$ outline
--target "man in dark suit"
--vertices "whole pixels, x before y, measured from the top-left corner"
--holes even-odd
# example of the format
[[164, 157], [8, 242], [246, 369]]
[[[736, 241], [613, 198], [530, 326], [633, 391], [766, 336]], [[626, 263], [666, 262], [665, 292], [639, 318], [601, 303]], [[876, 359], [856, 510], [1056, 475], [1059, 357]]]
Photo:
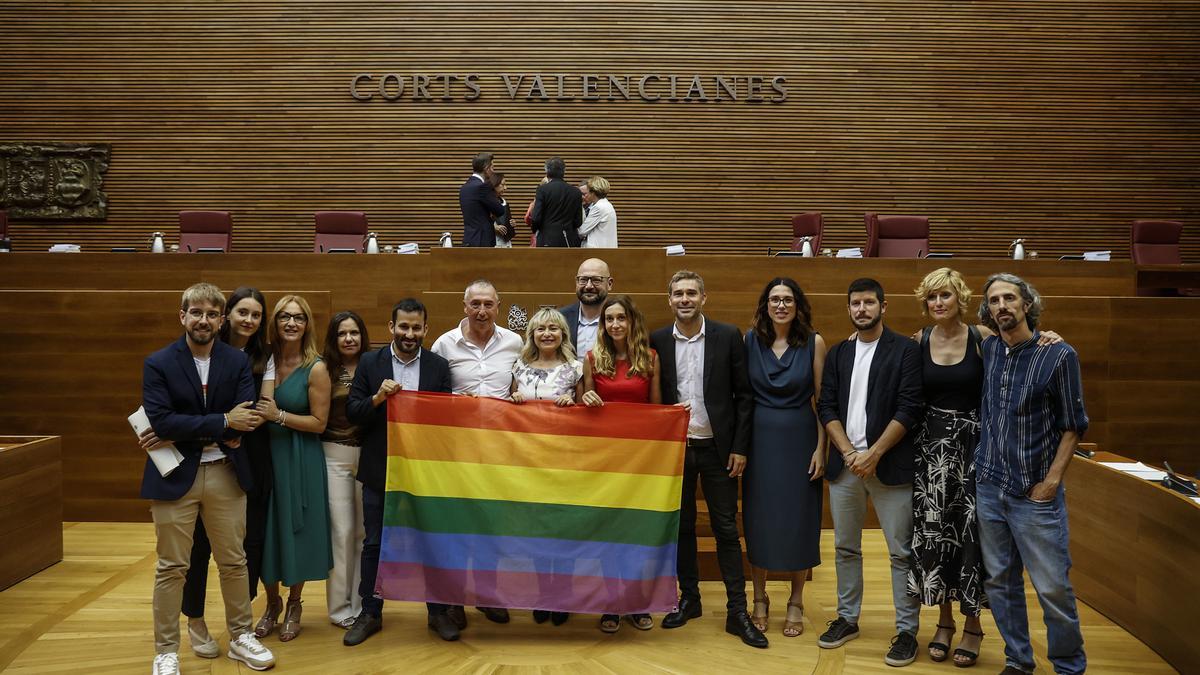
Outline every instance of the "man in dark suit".
[[566, 183], [564, 179], [566, 165], [560, 157], [554, 157], [546, 161], [545, 168], [548, 181], [540, 184], [536, 192], [535, 201], [531, 218], [531, 228], [537, 237], [537, 247], [580, 247], [580, 239], [577, 231], [583, 222], [582, 195], [577, 188]]
[[662, 403], [684, 406], [690, 413], [683, 479], [677, 567], [681, 596], [677, 609], [663, 618], [663, 628], [677, 628], [702, 615], [696, 533], [696, 482], [702, 486], [717, 544], [718, 561], [727, 594], [726, 630], [752, 647], [767, 648], [769, 640], [753, 625], [747, 612], [742, 554], [737, 525], [738, 479], [744, 471], [749, 451], [753, 403], [742, 337], [737, 327], [705, 319], [702, 312], [706, 298], [702, 277], [684, 269], [674, 274], [669, 285], [669, 303], [676, 319], [673, 325], [655, 331], [650, 338], [660, 362]]
[[173, 442], [184, 462], [164, 477], [147, 458], [141, 488], [141, 497], [153, 500], [151, 511], [155, 525], [158, 559], [153, 597], [156, 650], [153, 673], [178, 673], [179, 617], [197, 515], [202, 514], [220, 576], [227, 625], [231, 639], [228, 656], [259, 671], [274, 666], [274, 656], [254, 637], [243, 540], [245, 535], [246, 493], [253, 485], [248, 458], [239, 449], [241, 433], [254, 429], [258, 419], [252, 408], [256, 396], [250, 364], [245, 353], [215, 339], [224, 317], [225, 300], [218, 287], [201, 282], [183, 292], [180, 316], [185, 335], [145, 359], [143, 378], [143, 406], [152, 427], [141, 435], [140, 445], [149, 451]]
[[897, 633], [884, 662], [891, 666], [905, 666], [915, 660], [920, 607], [918, 599], [907, 595], [907, 574], [913, 528], [912, 483], [914, 479], [914, 435], [909, 433], [923, 416], [923, 399], [919, 344], [886, 328], [882, 322], [886, 307], [883, 288], [874, 279], [857, 279], [848, 289], [848, 312], [857, 334], [831, 348], [826, 358], [818, 408], [820, 420], [825, 426], [832, 446], [825, 474], [830, 486], [830, 505], [835, 528], [836, 569], [838, 582], [838, 617], [818, 640], [819, 647], [834, 648], [857, 637], [863, 589], [861, 535], [868, 495], [872, 499], [889, 551]]
[[578, 357], [582, 360], [594, 345], [601, 326], [600, 310], [613, 286], [613, 280], [606, 262], [597, 258], [591, 258], [584, 261], [579, 267], [575, 278], [577, 302], [560, 309], [568, 325], [568, 337]]
[[493, 153], [480, 153], [473, 158], [472, 163], [473, 173], [460, 188], [459, 197], [464, 229], [462, 242], [463, 246], [476, 247], [495, 247], [497, 228], [496, 220], [505, 214], [505, 204], [496, 194], [491, 182], [493, 171]]
[[[362, 356], [349, 391], [346, 408], [349, 421], [360, 426], [363, 438], [357, 478], [363, 487], [363, 510], [365, 537], [361, 557], [361, 580], [359, 592], [362, 599], [362, 611], [344, 637], [345, 646], [358, 645], [382, 628], [382, 599], [375, 594], [382, 533], [387, 463], [387, 397], [402, 390], [451, 393], [450, 371], [447, 360], [421, 348], [427, 329], [427, 310], [418, 300], [407, 298], [394, 305], [389, 328], [394, 340], [386, 346]], [[445, 640], [458, 640], [459, 627], [448, 613], [445, 605], [427, 603], [429, 627]]]

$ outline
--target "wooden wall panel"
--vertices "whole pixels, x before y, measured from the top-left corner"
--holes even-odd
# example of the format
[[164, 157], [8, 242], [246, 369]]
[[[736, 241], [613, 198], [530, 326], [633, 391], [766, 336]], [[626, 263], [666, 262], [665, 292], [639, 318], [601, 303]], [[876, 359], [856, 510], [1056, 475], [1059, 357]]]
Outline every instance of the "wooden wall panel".
[[[441, 231], [461, 232], [456, 193], [476, 150], [494, 150], [518, 212], [531, 198], [545, 157], [563, 155], [572, 181], [597, 173], [611, 179], [623, 245], [685, 244], [694, 253], [753, 253], [788, 246], [790, 215], [812, 209], [826, 214], [828, 247], [856, 246], [863, 242], [862, 212], [926, 214], [933, 220], [932, 249], [996, 257], [1019, 235], [1044, 256], [1098, 248], [1128, 255], [1128, 222], [1139, 217], [1182, 219], [1186, 261], [1200, 262], [1200, 218], [1198, 207], [1200, 4], [1190, 1], [898, 2], [611, 2], [600, 11], [552, 3], [343, 2], [6, 2], [0, 5], [0, 141], [88, 141], [113, 143], [108, 221], [89, 223], [16, 221], [10, 227], [18, 250], [43, 250], [53, 243], [73, 242], [95, 251], [118, 245], [145, 246], [150, 231], [163, 230], [173, 242], [179, 209], [218, 208], [234, 212], [236, 251], [310, 251], [313, 210], [364, 209], [383, 242], [435, 243]], [[789, 96], [785, 104], [507, 100], [498, 73], [786, 76]], [[475, 102], [353, 101], [347, 90], [354, 73], [480, 73], [484, 95]]]

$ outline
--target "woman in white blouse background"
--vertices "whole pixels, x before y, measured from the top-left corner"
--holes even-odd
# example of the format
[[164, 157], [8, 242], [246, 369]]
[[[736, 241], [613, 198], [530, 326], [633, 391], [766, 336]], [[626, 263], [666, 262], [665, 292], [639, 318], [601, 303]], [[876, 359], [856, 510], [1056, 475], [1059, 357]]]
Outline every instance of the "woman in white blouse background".
[[614, 208], [607, 198], [610, 188], [610, 182], [602, 177], [596, 176], [586, 180], [583, 202], [588, 205], [587, 213], [578, 231], [582, 241], [581, 248], [618, 248], [617, 225], [617, 217]]

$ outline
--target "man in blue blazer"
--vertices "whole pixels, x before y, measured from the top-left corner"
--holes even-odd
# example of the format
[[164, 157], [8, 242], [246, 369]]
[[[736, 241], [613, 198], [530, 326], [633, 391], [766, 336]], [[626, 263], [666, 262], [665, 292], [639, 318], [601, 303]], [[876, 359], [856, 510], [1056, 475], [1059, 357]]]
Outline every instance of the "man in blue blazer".
[[838, 584], [838, 617], [817, 641], [821, 648], [834, 648], [857, 637], [863, 590], [861, 536], [868, 495], [873, 502], [889, 551], [897, 634], [884, 660], [889, 666], [906, 666], [916, 658], [920, 606], [918, 599], [907, 595], [907, 575], [913, 528], [912, 484], [914, 479], [914, 429], [923, 416], [922, 372], [918, 343], [886, 328], [882, 322], [887, 305], [879, 282], [866, 278], [853, 281], [848, 290], [848, 313], [857, 332], [853, 337], [834, 346], [826, 357], [818, 407], [819, 418], [826, 428], [831, 446], [825, 474], [830, 486], [830, 506], [835, 528], [835, 562]]
[[[365, 538], [361, 556], [361, 583], [362, 611], [344, 637], [345, 646], [357, 646], [382, 628], [382, 599], [375, 594], [382, 533], [387, 463], [387, 397], [402, 390], [452, 393], [450, 369], [446, 360], [437, 354], [421, 349], [427, 330], [427, 310], [417, 299], [407, 298], [393, 306], [389, 328], [394, 340], [386, 346], [362, 356], [347, 398], [347, 415], [350, 421], [360, 426], [363, 438], [357, 478], [363, 485], [363, 506]], [[460, 627], [465, 627], [465, 615], [461, 611], [452, 616], [446, 605], [427, 603], [429, 627], [445, 640], [458, 640]], [[455, 621], [461, 615], [462, 626]]]
[[464, 229], [463, 234], [462, 245], [470, 247], [494, 247], [496, 243], [496, 219], [505, 215], [505, 204], [496, 194], [490, 182], [493, 174], [493, 153], [480, 153], [473, 158], [472, 165], [473, 173], [460, 188], [459, 197]]
[[231, 638], [228, 656], [260, 671], [274, 666], [274, 656], [258, 642], [251, 629], [252, 616], [243, 540], [245, 535], [246, 491], [253, 487], [249, 464], [239, 447], [240, 435], [260, 423], [252, 408], [255, 393], [250, 364], [245, 353], [215, 339], [224, 318], [225, 299], [215, 286], [201, 282], [183, 292], [180, 319], [186, 334], [175, 342], [149, 356], [144, 362], [143, 405], [152, 427], [141, 437], [141, 445], [148, 450], [172, 442], [183, 456], [183, 463], [163, 477], [150, 459], [146, 460], [140, 496], [153, 500], [151, 508], [157, 539], [158, 560], [153, 598], [156, 650], [153, 673], [178, 673], [179, 616], [197, 516], [202, 514], [219, 571], [228, 630]]
[[595, 343], [602, 324], [600, 310], [613, 286], [613, 280], [607, 263], [599, 258], [589, 258], [579, 265], [575, 279], [577, 302], [560, 309], [568, 325], [569, 339], [578, 357], [582, 360]]

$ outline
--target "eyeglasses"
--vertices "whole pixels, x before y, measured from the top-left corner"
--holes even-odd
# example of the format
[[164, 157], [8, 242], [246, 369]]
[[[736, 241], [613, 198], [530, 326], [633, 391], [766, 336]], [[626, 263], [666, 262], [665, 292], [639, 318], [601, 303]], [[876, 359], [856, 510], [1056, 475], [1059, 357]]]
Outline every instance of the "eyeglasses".
[[279, 313], [276, 318], [280, 324], [286, 324], [293, 321], [299, 325], [305, 325], [308, 321], [308, 317], [303, 314], [299, 314]]
[[599, 287], [609, 279], [609, 277], [603, 276], [577, 276], [576, 279], [577, 285], [581, 287], [585, 287], [590, 283], [591, 285]]
[[211, 321], [216, 321], [220, 319], [222, 315], [219, 311], [210, 311], [206, 312], [198, 309], [190, 309], [187, 313], [188, 316], [194, 320], [198, 321], [206, 318]]
[[767, 301], [769, 305], [776, 306], [790, 306], [795, 304], [795, 299], [792, 297], [770, 297]]

